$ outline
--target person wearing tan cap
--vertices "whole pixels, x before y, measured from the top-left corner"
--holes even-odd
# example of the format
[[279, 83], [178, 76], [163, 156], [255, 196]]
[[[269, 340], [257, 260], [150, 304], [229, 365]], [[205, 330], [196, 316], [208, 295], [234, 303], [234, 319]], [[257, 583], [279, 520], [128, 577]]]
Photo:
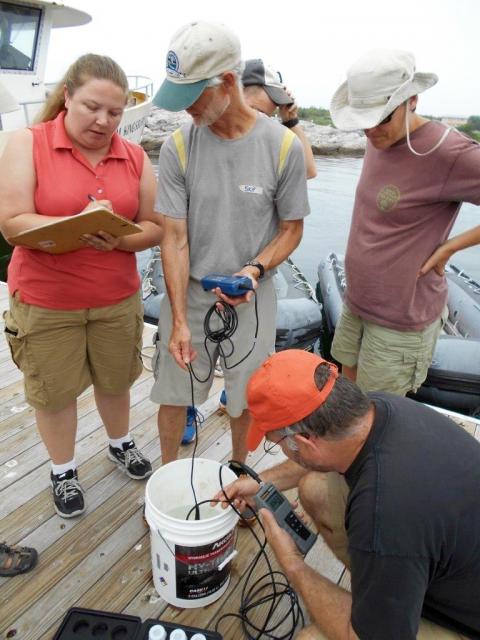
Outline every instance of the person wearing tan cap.
[[[287, 532], [280, 528], [269, 510], [259, 510], [268, 540], [289, 582], [306, 605], [312, 624], [295, 636], [299, 640], [341, 639], [404, 640], [449, 640], [480, 637], [480, 443], [450, 419], [420, 403], [385, 392], [364, 394], [356, 384], [338, 373], [335, 365], [302, 350], [286, 350], [269, 357], [248, 381], [247, 396], [251, 420], [247, 438], [248, 448], [254, 451], [265, 437], [265, 451], [278, 444], [288, 460], [260, 473], [261, 481], [273, 483], [281, 492], [297, 486], [301, 504], [330, 548], [351, 572], [351, 594], [333, 583], [307, 564]], [[241, 478], [224, 489], [239, 509], [250, 503], [260, 487], [256, 480]], [[225, 501], [221, 491], [214, 499]]]
[[242, 79], [246, 101], [252, 107], [270, 117], [274, 114], [277, 109], [283, 126], [290, 128], [297, 136], [302, 144], [305, 156], [307, 179], [314, 178], [317, 174], [315, 162], [310, 142], [306, 136], [298, 117], [298, 106], [290, 90], [285, 86], [280, 72], [274, 70], [260, 59], [249, 59], [245, 63]]
[[417, 390], [426, 378], [438, 335], [446, 318], [447, 283], [444, 273], [445, 265], [454, 253], [480, 242], [480, 225], [453, 238], [449, 236], [463, 201], [480, 205], [480, 144], [437, 121], [431, 121], [417, 113], [418, 95], [434, 86], [438, 79], [435, 73], [416, 72], [414, 56], [405, 50], [379, 49], [364, 54], [349, 69], [346, 80], [333, 95], [330, 109], [333, 122], [337, 128], [347, 131], [362, 129], [368, 139], [361, 175], [356, 191], [345, 261], [347, 287], [342, 316], [337, 324], [331, 353], [342, 365], [342, 371], [358, 383], [364, 391], [385, 390], [401, 395]]
[[[238, 326], [225, 350], [230, 356], [220, 358], [224, 376], [232, 438], [232, 456], [239, 461], [246, 458], [246, 430], [249, 422], [245, 391], [249, 376], [274, 349], [276, 304], [273, 276], [276, 267], [296, 248], [302, 236], [304, 218], [309, 212], [303, 151], [300, 142], [291, 131], [254, 110], [245, 101], [241, 83], [242, 67], [240, 43], [236, 35], [223, 24], [199, 21], [181, 27], [171, 41], [166, 62], [167, 77], [153, 100], [158, 107], [173, 111], [187, 110], [193, 121], [179, 129], [162, 145], [159, 161], [159, 179], [155, 210], [163, 216], [164, 237], [161, 247], [167, 293], [159, 311], [159, 337], [155, 358], [155, 379], [150, 398], [160, 405], [158, 420], [163, 464], [176, 459], [185, 423], [185, 407], [206, 401], [213, 378], [213, 366], [219, 354], [218, 344], [205, 348], [204, 318], [218, 299], [236, 306]], [[258, 307], [258, 324], [252, 291], [236, 298], [229, 298], [216, 289], [217, 297], [202, 288], [201, 279], [211, 273], [246, 276], [252, 280]], [[196, 374], [190, 378], [188, 367]]]

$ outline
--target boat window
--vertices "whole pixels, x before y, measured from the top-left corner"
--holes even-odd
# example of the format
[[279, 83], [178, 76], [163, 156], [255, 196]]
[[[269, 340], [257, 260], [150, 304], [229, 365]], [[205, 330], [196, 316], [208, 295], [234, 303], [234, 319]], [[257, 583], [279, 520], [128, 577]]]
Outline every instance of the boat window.
[[5, 69], [23, 71], [33, 71], [35, 62], [35, 54], [41, 18], [42, 9], [12, 4], [0, 1], [0, 68]]

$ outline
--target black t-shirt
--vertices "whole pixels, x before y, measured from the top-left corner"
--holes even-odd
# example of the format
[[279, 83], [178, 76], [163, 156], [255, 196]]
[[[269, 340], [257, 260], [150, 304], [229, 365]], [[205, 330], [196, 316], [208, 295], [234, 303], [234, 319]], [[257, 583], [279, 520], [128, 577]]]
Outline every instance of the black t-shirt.
[[413, 401], [385, 393], [369, 394], [376, 407], [374, 424], [365, 445], [345, 475], [350, 491], [347, 505], [345, 522], [348, 535], [352, 580], [352, 626], [361, 640], [415, 640], [421, 615], [471, 638], [480, 638], [480, 444], [463, 429], [441, 414]]

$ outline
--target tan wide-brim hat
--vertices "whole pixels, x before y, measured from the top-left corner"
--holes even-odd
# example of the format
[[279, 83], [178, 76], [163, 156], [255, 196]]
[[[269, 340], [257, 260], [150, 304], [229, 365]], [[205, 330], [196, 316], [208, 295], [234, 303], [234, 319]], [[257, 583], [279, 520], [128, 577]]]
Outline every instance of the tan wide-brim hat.
[[331, 101], [330, 112], [333, 123], [338, 129], [350, 131], [375, 127], [407, 99], [428, 89], [438, 82], [437, 74], [415, 72], [415, 58], [410, 52], [386, 49], [376, 49], [365, 54], [347, 71], [347, 80], [336, 91]]

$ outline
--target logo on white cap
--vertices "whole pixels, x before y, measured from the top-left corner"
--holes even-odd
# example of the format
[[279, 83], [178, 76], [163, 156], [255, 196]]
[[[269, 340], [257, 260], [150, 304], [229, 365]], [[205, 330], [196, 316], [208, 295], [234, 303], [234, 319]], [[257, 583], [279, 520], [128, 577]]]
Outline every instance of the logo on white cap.
[[176, 54], [172, 49], [167, 53], [166, 62], [166, 71], [168, 75], [179, 78], [181, 77], [185, 77], [185, 75], [179, 71], [179, 62], [178, 58]]

